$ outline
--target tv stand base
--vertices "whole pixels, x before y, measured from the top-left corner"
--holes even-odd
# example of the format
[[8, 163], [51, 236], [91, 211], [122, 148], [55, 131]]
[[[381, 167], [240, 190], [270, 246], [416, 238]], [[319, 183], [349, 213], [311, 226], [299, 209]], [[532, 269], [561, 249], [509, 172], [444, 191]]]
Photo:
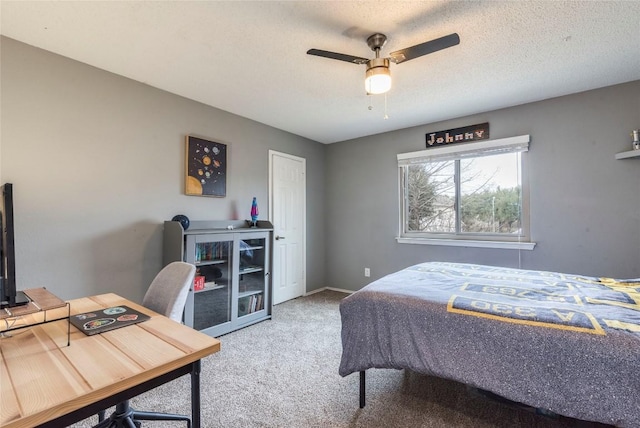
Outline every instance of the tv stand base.
[[15, 301], [12, 305], [9, 301], [4, 301], [0, 302], [0, 309], [8, 308], [12, 307], [21, 306], [28, 304], [30, 301], [29, 299], [24, 292], [20, 291], [16, 292]]

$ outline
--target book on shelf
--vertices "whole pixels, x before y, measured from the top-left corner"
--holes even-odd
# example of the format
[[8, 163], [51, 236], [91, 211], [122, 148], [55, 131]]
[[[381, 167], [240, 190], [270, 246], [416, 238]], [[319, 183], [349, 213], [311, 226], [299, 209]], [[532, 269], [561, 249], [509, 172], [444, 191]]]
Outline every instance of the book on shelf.
[[200, 275], [196, 275], [194, 279], [193, 290], [195, 291], [199, 291], [205, 288], [205, 277]]
[[195, 250], [196, 251], [195, 258], [196, 262], [219, 260], [227, 260], [229, 255], [229, 250], [230, 242], [207, 242], [205, 243], [200, 243], [196, 245]]
[[263, 294], [261, 293], [259, 294], [253, 294], [249, 296], [242, 298], [239, 304], [239, 316], [247, 315], [259, 311], [263, 309]]

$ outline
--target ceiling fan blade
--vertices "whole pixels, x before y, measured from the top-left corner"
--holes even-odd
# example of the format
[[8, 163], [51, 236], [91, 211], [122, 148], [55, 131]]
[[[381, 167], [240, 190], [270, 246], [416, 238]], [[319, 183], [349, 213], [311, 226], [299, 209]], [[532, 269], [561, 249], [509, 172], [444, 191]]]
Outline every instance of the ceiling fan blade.
[[311, 49], [307, 51], [307, 54], [312, 55], [333, 59], [339, 60], [351, 63], [360, 64], [364, 64], [370, 61], [366, 58], [358, 57], [350, 55], [338, 53], [316, 49]]
[[390, 53], [390, 60], [398, 64], [402, 62], [417, 58], [440, 50], [454, 46], [460, 43], [460, 39], [458, 33], [452, 33], [452, 34], [426, 42]]

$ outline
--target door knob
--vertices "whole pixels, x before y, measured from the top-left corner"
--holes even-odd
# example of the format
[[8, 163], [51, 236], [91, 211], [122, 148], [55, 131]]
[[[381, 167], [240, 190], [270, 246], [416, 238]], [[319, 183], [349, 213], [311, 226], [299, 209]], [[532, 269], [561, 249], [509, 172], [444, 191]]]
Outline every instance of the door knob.
[[275, 240], [283, 240], [286, 238], [282, 236], [277, 236], [276, 235]]

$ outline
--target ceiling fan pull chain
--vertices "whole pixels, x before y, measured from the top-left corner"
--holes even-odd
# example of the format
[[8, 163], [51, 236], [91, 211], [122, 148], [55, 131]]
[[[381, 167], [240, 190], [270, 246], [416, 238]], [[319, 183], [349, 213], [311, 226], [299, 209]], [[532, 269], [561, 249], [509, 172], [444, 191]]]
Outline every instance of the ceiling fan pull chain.
[[387, 93], [385, 93], [384, 96], [384, 120], [386, 120], [390, 117], [388, 115], [387, 104]]

